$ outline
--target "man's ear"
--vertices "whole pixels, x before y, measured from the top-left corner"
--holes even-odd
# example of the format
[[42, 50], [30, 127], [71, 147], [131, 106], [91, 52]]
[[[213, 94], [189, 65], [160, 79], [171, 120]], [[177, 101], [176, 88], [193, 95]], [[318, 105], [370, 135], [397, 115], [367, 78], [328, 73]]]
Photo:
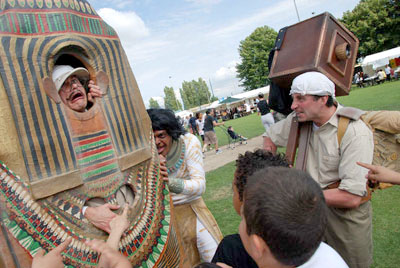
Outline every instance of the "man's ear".
[[323, 99], [323, 102], [325, 106], [327, 102], [329, 97], [330, 96], [326, 95], [320, 98]]
[[98, 71], [96, 74], [97, 85], [100, 89], [102, 93], [102, 95], [106, 95], [108, 90], [109, 83], [109, 79], [107, 74], [103, 71]]
[[259, 236], [255, 234], [252, 234], [250, 237], [252, 247], [253, 255], [252, 255], [256, 260], [261, 259], [261, 258], [271, 254], [268, 246], [263, 239]]
[[58, 104], [61, 103], [61, 99], [59, 95], [55, 85], [52, 79], [48, 77], [44, 77], [42, 81], [43, 81], [43, 86], [46, 93], [48, 97], [50, 97], [54, 102]]

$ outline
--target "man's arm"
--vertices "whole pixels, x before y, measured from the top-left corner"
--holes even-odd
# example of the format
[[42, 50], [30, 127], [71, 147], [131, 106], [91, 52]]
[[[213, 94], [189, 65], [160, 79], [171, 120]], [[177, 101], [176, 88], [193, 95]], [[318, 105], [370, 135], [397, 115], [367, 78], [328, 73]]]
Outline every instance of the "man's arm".
[[219, 123], [213, 120], [213, 124], [214, 128], [216, 126], [224, 125], [224, 122]]
[[265, 136], [263, 136], [263, 148], [264, 150], [272, 152], [274, 154], [276, 153], [277, 149], [277, 147], [269, 137]]
[[340, 208], [357, 208], [361, 203], [362, 197], [336, 188], [337, 189], [328, 189], [323, 191], [326, 203], [328, 206]]
[[357, 160], [367, 163], [372, 163], [374, 143], [373, 142], [372, 133], [362, 121], [353, 121], [348, 127], [340, 145], [340, 158], [338, 174], [341, 181], [339, 186], [337, 189], [325, 190], [324, 193], [328, 205], [341, 208], [357, 208], [361, 203], [362, 199], [367, 193], [367, 181], [365, 177], [367, 171], [356, 164]]

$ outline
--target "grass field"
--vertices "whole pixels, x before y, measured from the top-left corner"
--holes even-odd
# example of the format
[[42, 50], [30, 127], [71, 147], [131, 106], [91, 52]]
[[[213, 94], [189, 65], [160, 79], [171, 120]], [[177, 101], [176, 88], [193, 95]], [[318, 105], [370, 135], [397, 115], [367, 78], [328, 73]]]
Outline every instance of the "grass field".
[[[399, 267], [400, 259], [400, 186], [396, 186], [385, 190], [380, 190], [374, 193], [372, 198], [373, 212], [374, 267]], [[232, 202], [232, 191], [231, 186], [233, 175], [235, 168], [234, 161], [216, 170], [206, 173], [207, 185], [207, 191], [203, 196], [208, 207], [215, 217], [224, 235], [237, 233], [240, 218], [233, 209]], [[355, 107], [366, 110], [400, 110], [400, 81], [396, 81], [366, 88], [353, 90], [349, 96], [338, 97], [338, 101], [344, 105]], [[260, 135], [263, 131], [259, 116], [254, 114], [249, 116], [229, 121], [225, 124], [231, 124], [237, 132], [249, 137]], [[222, 140], [225, 134], [217, 131], [218, 138]]]

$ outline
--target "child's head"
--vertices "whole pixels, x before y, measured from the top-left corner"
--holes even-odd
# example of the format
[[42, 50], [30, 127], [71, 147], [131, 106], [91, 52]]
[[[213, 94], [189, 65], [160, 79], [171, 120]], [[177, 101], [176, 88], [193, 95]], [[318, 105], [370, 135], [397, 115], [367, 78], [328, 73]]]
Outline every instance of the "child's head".
[[228, 130], [233, 130], [233, 127], [232, 126], [228, 126]]
[[266, 151], [262, 149], [258, 149], [253, 152], [248, 151], [243, 155], [241, 153], [236, 161], [236, 169], [232, 185], [233, 191], [233, 204], [236, 211], [240, 216], [240, 209], [243, 199], [243, 194], [248, 178], [256, 171], [265, 168], [265, 167], [278, 166], [288, 167], [288, 163], [282, 154], [277, 154], [275, 155], [270, 152]]
[[267, 255], [284, 265], [299, 266], [305, 263], [314, 253], [320, 244], [325, 229], [327, 208], [321, 188], [306, 172], [282, 167], [271, 167], [256, 171], [248, 180], [244, 194], [242, 213], [242, 220], [239, 227], [240, 236], [247, 251], [260, 267]]

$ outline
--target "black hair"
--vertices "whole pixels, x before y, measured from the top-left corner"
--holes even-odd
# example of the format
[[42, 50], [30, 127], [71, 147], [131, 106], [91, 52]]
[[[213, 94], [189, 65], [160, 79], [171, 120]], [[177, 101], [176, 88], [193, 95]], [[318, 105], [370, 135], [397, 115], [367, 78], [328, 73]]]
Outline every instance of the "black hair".
[[253, 152], [249, 151], [245, 152], [245, 154], [240, 154], [236, 162], [236, 167], [234, 183], [238, 192], [240, 201], [243, 201], [243, 193], [247, 182], [249, 177], [256, 171], [268, 167], [277, 166], [288, 167], [289, 165], [283, 154], [274, 154], [268, 151], [262, 149], [258, 149]]
[[[335, 103], [335, 102], [332, 96], [328, 95], [328, 98], [326, 104], [327, 107], [332, 107]], [[322, 97], [324, 96], [311, 95], [314, 97], [314, 100], [317, 100], [321, 98]]]
[[211, 109], [207, 109], [209, 110], [206, 110], [206, 114], [209, 115], [211, 113]]
[[147, 111], [152, 123], [152, 127], [153, 131], [164, 130], [171, 136], [173, 140], [178, 140], [180, 136], [185, 134], [186, 132], [183, 127], [175, 116], [175, 115], [172, 110], [167, 109], [155, 108], [150, 108], [152, 109], [147, 109]]
[[327, 217], [327, 208], [321, 188], [308, 174], [302, 171], [290, 168], [278, 167], [270, 167], [256, 171], [248, 180], [244, 194], [244, 198], [243, 213], [248, 235], [256, 234], [265, 241], [275, 259], [284, 265], [299, 266], [303, 264], [310, 259], [320, 245], [326, 227]]
[[258, 96], [260, 98], [264, 98], [264, 94], [263, 93], [259, 93]]

